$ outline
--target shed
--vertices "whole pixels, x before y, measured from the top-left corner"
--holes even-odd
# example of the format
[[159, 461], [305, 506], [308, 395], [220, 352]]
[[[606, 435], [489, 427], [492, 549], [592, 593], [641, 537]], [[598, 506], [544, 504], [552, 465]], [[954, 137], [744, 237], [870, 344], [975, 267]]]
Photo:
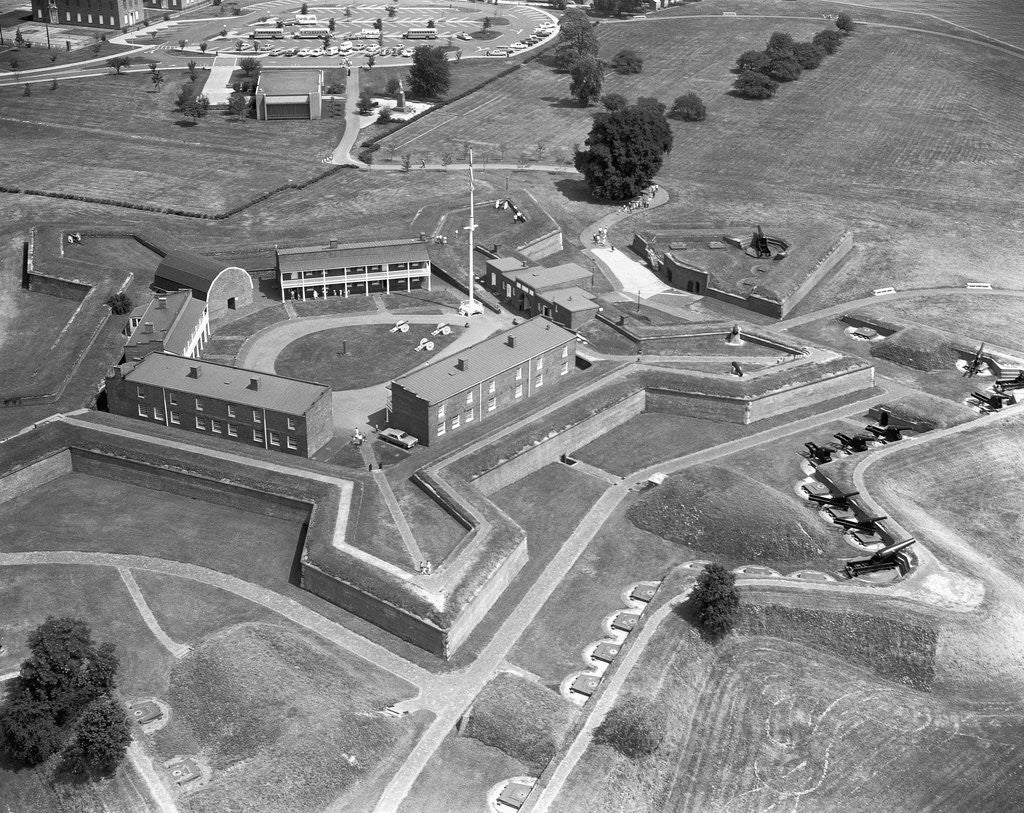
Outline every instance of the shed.
[[256, 91], [256, 102], [257, 116], [258, 120], [313, 120], [321, 118], [322, 104], [323, 72], [318, 70], [292, 70], [265, 70], [261, 72]]
[[176, 250], [167, 252], [155, 273], [154, 285], [166, 291], [189, 289], [196, 298], [207, 302], [208, 317], [212, 320], [224, 315], [229, 311], [244, 307], [252, 303], [254, 290], [252, 279], [246, 270], [235, 266], [226, 266], [221, 262], [204, 256]]

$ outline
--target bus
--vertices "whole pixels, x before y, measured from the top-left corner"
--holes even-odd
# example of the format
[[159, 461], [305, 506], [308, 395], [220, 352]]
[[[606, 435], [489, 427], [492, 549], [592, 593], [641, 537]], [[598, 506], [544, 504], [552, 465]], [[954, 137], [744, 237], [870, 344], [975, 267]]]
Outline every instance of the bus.
[[324, 26], [318, 26], [314, 27], [301, 27], [294, 36], [297, 38], [316, 39], [321, 39], [325, 37], [330, 37], [331, 33], [328, 27]]
[[409, 39], [423, 39], [432, 40], [437, 39], [438, 33], [436, 28], [412, 28], [402, 34], [402, 38]]
[[263, 39], [284, 39], [284, 34], [283, 30], [276, 28], [257, 28], [250, 34], [250, 38], [258, 40]]

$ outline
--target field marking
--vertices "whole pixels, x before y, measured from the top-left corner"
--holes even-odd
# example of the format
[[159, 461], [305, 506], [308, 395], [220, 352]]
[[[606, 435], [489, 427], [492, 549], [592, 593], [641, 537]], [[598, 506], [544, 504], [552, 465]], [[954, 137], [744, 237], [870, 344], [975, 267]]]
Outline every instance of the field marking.
[[155, 770], [151, 760], [142, 748], [137, 740], [133, 740], [128, 749], [127, 756], [148, 790], [151, 798], [161, 813], [178, 813], [178, 809], [174, 798]]
[[129, 569], [124, 567], [119, 567], [118, 572], [139, 612], [143, 620], [156, 638], [175, 658], [181, 658], [191, 650], [189, 646], [177, 643], [166, 634], [155, 617], [133, 575]]
[[403, 149], [414, 141], [422, 137], [455, 119], [455, 117], [450, 117], [450, 118], [429, 129], [407, 141], [397, 146], [397, 149]]

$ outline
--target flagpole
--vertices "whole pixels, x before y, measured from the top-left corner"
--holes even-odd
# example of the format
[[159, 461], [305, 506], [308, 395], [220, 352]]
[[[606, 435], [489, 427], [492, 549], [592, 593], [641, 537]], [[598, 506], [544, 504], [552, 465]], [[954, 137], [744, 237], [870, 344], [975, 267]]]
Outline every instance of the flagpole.
[[469, 237], [469, 282], [468, 286], [469, 294], [469, 301], [471, 310], [474, 300], [474, 232], [475, 228], [474, 211], [474, 181], [472, 149], [469, 149], [470, 200]]

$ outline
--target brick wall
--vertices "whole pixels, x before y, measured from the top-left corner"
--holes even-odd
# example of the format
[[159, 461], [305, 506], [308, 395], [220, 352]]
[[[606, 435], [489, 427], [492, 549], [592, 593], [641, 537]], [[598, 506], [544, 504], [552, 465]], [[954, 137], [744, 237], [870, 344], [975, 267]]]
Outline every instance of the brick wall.
[[0, 503], [4, 503], [72, 471], [72, 462], [70, 452], [65, 449], [30, 465], [17, 470], [0, 479]]
[[252, 303], [254, 286], [250, 275], [245, 271], [239, 268], [228, 268], [221, 272], [212, 286], [206, 298], [208, 305], [209, 317], [211, 321], [224, 316], [229, 312], [228, 303], [229, 298], [235, 298], [236, 309], [240, 309]]
[[333, 415], [333, 394], [329, 389], [313, 404], [306, 414], [304, 443], [300, 447], [306, 456], [311, 456], [334, 436]]

